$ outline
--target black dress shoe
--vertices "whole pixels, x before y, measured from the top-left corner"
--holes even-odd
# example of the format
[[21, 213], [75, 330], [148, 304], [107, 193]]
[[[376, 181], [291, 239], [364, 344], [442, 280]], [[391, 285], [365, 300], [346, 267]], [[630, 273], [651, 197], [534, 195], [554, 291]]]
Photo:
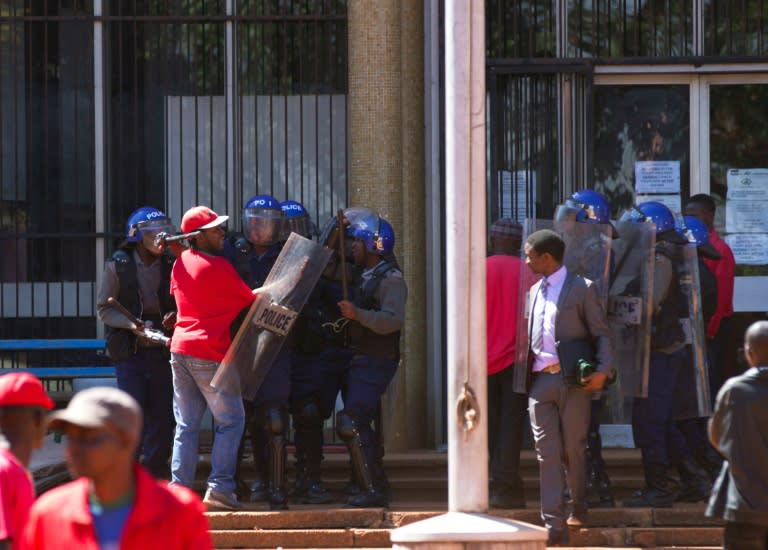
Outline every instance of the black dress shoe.
[[365, 491], [349, 497], [346, 501], [345, 506], [355, 508], [369, 508], [388, 507], [388, 499], [386, 495], [383, 491], [375, 490], [370, 491]]

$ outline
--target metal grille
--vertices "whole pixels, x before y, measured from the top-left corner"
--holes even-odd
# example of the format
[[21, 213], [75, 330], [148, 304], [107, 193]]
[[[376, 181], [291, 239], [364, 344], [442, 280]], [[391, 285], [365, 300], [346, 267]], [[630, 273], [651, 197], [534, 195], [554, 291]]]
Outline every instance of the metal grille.
[[2, 257], [0, 272], [0, 339], [55, 334], [60, 337], [92, 335], [94, 331], [93, 308], [94, 225], [92, 29], [93, 25], [83, 18], [91, 2], [48, 2], [5, 2], [0, 9], [0, 253]]
[[755, 56], [768, 54], [768, 3], [764, 0], [704, 0], [704, 46], [706, 55]]
[[693, 0], [568, 0], [568, 24], [567, 57], [602, 57], [607, 58], [688, 56], [694, 54], [693, 39]]
[[[260, 191], [305, 201], [317, 217], [346, 203], [346, 2], [280, 1], [238, 2], [236, 13], [227, 13], [225, 0], [103, 0], [103, 15], [95, 16], [92, 0], [0, 2], [0, 254], [0, 338], [95, 337], [94, 299], [98, 274], [97, 253], [105, 245], [107, 257], [123, 237], [125, 217], [134, 209], [147, 203], [168, 210], [178, 223], [182, 211], [196, 203], [205, 203], [223, 211], [241, 208], [243, 197]], [[96, 121], [94, 56], [103, 60], [104, 121]], [[105, 160], [104, 204], [97, 204], [96, 160]], [[104, 143], [93, 143], [98, 124], [104, 124]], [[94, 27], [103, 27], [103, 41], [94, 47]], [[96, 220], [104, 212], [105, 232], [97, 233]], [[232, 171], [228, 160], [232, 150], [239, 160]], [[227, 88], [229, 73], [234, 75], [235, 88]], [[229, 32], [235, 37], [234, 48], [228, 49]]]
[[592, 156], [591, 136], [592, 132], [592, 67], [589, 63], [558, 60], [527, 65], [518, 64], [511, 60], [495, 62], [489, 66], [488, 81], [489, 102], [488, 123], [490, 158], [488, 185], [489, 218], [510, 217], [521, 221], [527, 217], [550, 218], [562, 197], [578, 188], [588, 187], [587, 177], [591, 170]]
[[552, 57], [556, 56], [556, 33], [557, 29], [556, 14], [556, 0], [534, 0], [530, 1], [512, 0], [486, 0], [486, 38], [488, 58], [509, 58]]

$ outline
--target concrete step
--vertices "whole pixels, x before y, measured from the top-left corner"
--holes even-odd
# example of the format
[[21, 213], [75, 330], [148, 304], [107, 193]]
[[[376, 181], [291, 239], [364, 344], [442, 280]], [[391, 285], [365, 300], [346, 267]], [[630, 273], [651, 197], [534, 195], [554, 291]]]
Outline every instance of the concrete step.
[[[393, 529], [440, 514], [445, 510], [425, 509], [420, 510], [374, 509], [357, 510], [325, 506], [305, 506], [280, 512], [246, 510], [238, 512], [210, 512], [209, 517], [212, 533], [217, 548], [254, 548], [277, 547], [289, 548], [390, 547], [389, 533]], [[668, 509], [610, 509], [590, 511], [589, 528], [571, 531], [571, 544], [575, 547], [687, 547], [691, 548], [716, 547], [721, 543], [722, 525], [720, 521], [704, 517], [704, 505], [681, 505]], [[491, 510], [491, 515], [541, 526], [538, 509], [519, 510]]]

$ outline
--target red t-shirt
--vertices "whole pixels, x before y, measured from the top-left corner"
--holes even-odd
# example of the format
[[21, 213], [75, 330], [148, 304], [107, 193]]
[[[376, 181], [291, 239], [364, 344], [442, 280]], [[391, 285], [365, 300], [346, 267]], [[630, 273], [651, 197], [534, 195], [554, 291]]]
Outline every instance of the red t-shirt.
[[717, 282], [718, 296], [716, 312], [712, 317], [707, 328], [707, 338], [714, 338], [719, 331], [721, 320], [734, 314], [733, 303], [735, 272], [736, 263], [732, 250], [726, 242], [720, 238], [716, 230], [712, 228], [709, 233], [710, 242], [722, 257], [720, 260], [704, 259], [705, 264], [715, 276]]
[[503, 370], [514, 362], [518, 312], [521, 261], [518, 257], [506, 255], [493, 255], [486, 259], [487, 330], [488, 374], [491, 375]]
[[0, 448], [0, 540], [12, 539], [12, 548], [17, 548], [19, 539], [35, 497], [34, 487], [29, 473], [8, 448]]
[[206, 254], [193, 249], [183, 251], [174, 264], [172, 271], [170, 289], [176, 300], [177, 310], [177, 319], [171, 345], [172, 352], [207, 360], [218, 361], [222, 360], [231, 342], [230, 325], [240, 311], [251, 304], [254, 299], [251, 289], [244, 283], [230, 263], [225, 258]]

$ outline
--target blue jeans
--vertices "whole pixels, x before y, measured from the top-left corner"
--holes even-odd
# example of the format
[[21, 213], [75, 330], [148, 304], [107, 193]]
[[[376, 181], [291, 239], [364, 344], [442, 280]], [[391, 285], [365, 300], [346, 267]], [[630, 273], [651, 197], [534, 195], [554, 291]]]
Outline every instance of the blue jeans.
[[198, 439], [202, 418], [207, 405], [214, 419], [215, 431], [211, 456], [211, 472], [208, 479], [208, 487], [219, 492], [232, 493], [235, 489], [235, 476], [239, 444], [244, 429], [245, 417], [241, 396], [222, 392], [211, 387], [210, 383], [218, 367], [218, 362], [177, 354], [171, 354], [171, 363], [173, 374], [174, 396], [173, 402], [176, 427], [171, 464], [172, 482], [191, 487], [194, 479], [198, 457]]

